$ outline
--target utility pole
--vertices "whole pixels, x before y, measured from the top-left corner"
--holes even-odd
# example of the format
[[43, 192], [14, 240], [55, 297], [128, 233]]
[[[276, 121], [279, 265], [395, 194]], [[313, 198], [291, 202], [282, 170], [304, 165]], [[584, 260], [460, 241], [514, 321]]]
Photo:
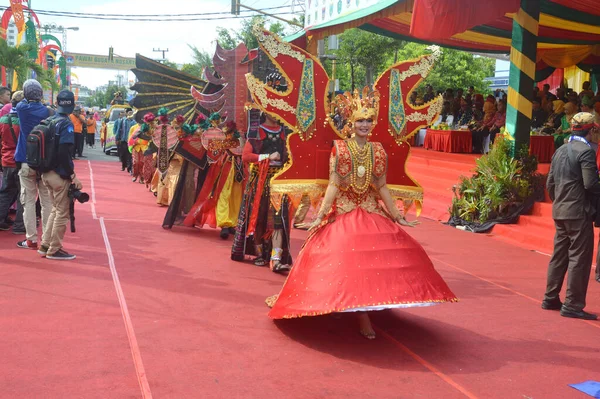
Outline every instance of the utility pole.
[[159, 49], [161, 48], [155, 49], [153, 47], [153, 51], [156, 52], [162, 52], [162, 60], [161, 60], [164, 64], [164, 61], [166, 61], [165, 53], [169, 51], [169, 49]]

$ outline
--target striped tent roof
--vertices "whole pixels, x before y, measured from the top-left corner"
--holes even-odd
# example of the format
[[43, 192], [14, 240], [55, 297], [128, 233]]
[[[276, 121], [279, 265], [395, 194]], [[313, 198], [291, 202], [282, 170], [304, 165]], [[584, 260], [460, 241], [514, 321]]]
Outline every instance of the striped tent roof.
[[[512, 17], [519, 7], [519, 0], [501, 0], [502, 5], [498, 6], [499, 0], [479, 0], [475, 3], [471, 0], [453, 0], [452, 4], [464, 3], [466, 7], [475, 7], [475, 11], [471, 10], [451, 9], [449, 0], [383, 0], [373, 5], [319, 25], [310, 26], [286, 39], [296, 43], [305, 41], [307, 36], [317, 39], [333, 34], [338, 34], [349, 28], [357, 28], [394, 38], [425, 43], [434, 43], [446, 47], [482, 53], [510, 53], [512, 29]], [[562, 68], [573, 65], [600, 65], [600, 8], [597, 0], [541, 0], [541, 12], [539, 20], [538, 47], [538, 69], [549, 68]], [[445, 37], [424, 34], [415, 34], [418, 30], [413, 19], [413, 12], [420, 2], [440, 7], [431, 7], [429, 25], [434, 26], [434, 21], [444, 21], [445, 26], [450, 18], [463, 18], [462, 25], [468, 28]], [[436, 28], [426, 27], [434, 32]]]

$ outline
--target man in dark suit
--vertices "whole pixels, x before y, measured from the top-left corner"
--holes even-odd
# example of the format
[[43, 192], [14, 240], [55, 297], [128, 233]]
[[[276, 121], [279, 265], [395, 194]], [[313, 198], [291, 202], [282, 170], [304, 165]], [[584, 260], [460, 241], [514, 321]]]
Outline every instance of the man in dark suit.
[[[560, 310], [560, 316], [590, 320], [596, 320], [597, 316], [584, 311], [587, 290], [593, 255], [593, 222], [596, 210], [594, 202], [589, 199], [593, 196], [600, 196], [600, 182], [597, 169], [595, 152], [591, 147], [589, 141], [595, 128], [593, 115], [589, 113], [578, 113], [572, 119], [571, 126], [572, 134], [567, 145], [560, 147], [553, 156], [547, 182], [547, 188], [553, 204], [553, 217], [556, 229], [553, 254], [548, 269], [546, 293], [542, 305], [543, 310]], [[561, 303], [559, 296], [567, 270], [568, 274], [565, 302]]]

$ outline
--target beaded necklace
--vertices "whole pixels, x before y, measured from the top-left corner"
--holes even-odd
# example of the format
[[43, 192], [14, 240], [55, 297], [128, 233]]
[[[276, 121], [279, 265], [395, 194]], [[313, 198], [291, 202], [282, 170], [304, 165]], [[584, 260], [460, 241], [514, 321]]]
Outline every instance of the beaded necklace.
[[[350, 177], [350, 183], [356, 193], [360, 195], [364, 194], [369, 188], [371, 184], [373, 167], [372, 156], [372, 148], [371, 143], [367, 142], [362, 149], [355, 140], [347, 140], [348, 148], [351, 154], [352, 160], [352, 173]], [[364, 182], [358, 183], [361, 178], [364, 178]]]

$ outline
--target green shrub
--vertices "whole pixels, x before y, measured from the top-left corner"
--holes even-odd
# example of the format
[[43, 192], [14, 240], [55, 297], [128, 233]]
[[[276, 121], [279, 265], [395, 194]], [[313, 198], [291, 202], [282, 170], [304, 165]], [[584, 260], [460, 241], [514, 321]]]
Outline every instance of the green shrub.
[[454, 196], [450, 210], [451, 215], [469, 222], [479, 223], [509, 215], [517, 207], [543, 189], [544, 177], [537, 172], [538, 163], [535, 157], [530, 155], [526, 146], [518, 150], [516, 158], [511, 157], [512, 143], [498, 135], [489, 153], [476, 160], [476, 167], [474, 175], [469, 178], [462, 176], [460, 182], [453, 187]]

